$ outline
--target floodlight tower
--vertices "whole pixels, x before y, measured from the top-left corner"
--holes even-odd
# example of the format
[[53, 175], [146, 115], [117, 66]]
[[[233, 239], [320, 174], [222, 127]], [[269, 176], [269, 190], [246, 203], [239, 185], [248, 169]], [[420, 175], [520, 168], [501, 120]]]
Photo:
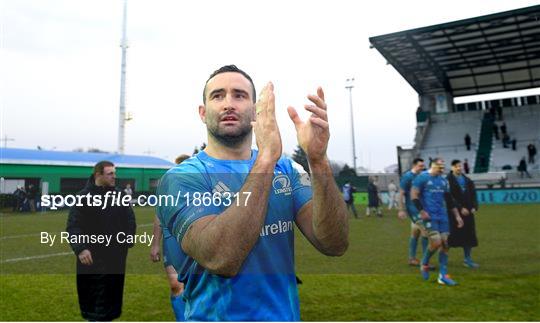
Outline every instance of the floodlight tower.
[[356, 172], [357, 170], [356, 158], [355, 139], [354, 122], [353, 113], [352, 94], [352, 90], [354, 86], [354, 78], [348, 78], [350, 79], [346, 79], [346, 84], [345, 88], [349, 90], [350, 111], [351, 127], [352, 146], [353, 162], [354, 171]]
[[123, 9], [123, 17], [122, 38], [120, 46], [122, 49], [121, 76], [120, 101], [119, 117], [118, 140], [118, 154], [124, 154], [124, 141], [126, 118], [125, 95], [126, 69], [126, 60], [127, 50], [128, 46], [126, 33], [127, 15], [127, 0], [124, 0]]

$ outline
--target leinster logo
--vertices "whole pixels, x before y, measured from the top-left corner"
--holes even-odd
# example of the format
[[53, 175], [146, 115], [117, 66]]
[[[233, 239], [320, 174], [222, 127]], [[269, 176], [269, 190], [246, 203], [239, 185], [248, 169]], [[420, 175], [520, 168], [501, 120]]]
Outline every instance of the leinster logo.
[[272, 184], [274, 189], [275, 194], [281, 194], [290, 195], [292, 191], [291, 182], [288, 176], [286, 175], [280, 174], [275, 177]]

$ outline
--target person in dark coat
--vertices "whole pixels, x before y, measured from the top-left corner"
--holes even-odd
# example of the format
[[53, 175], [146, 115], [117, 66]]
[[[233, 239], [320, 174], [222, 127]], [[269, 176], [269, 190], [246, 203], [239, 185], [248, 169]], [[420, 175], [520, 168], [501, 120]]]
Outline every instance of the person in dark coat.
[[528, 156], [528, 163], [534, 164], [535, 162], [535, 155], [537, 154], [537, 150], [535, 145], [532, 143], [531, 143], [527, 146]]
[[525, 157], [523, 157], [520, 161], [518, 166], [517, 169], [520, 174], [520, 178], [523, 178], [525, 174], [528, 178], [532, 178], [527, 169], [527, 164], [525, 160]]
[[462, 166], [460, 160], [453, 160], [451, 164], [452, 169], [447, 178], [452, 196], [463, 220], [463, 227], [459, 228], [457, 223], [454, 217], [449, 217], [450, 223], [450, 233], [448, 241], [450, 247], [462, 247], [464, 251], [464, 266], [471, 268], [477, 268], [480, 266], [473, 261], [471, 256], [472, 248], [478, 246], [478, 242], [476, 234], [475, 221], [475, 214], [478, 209], [478, 204], [476, 196], [476, 190], [473, 181], [462, 173]]
[[503, 137], [506, 133], [507, 135], [507, 127], [505, 123], [504, 121], [500, 127], [501, 132], [503, 135]]
[[493, 125], [493, 133], [495, 137], [496, 140], [499, 140], [500, 139], [499, 134], [499, 128], [497, 124], [495, 122]]
[[[128, 250], [133, 244], [122, 243], [116, 236], [120, 233], [124, 233], [126, 237], [135, 234], [136, 226], [134, 213], [130, 206], [112, 205], [112, 195], [121, 196], [121, 191], [115, 187], [115, 168], [113, 163], [106, 161], [101, 161], [95, 165], [93, 173], [90, 177], [86, 186], [78, 195], [83, 195], [82, 206], [73, 206], [69, 213], [66, 230], [69, 234], [70, 244], [77, 258], [77, 289], [81, 314], [83, 318], [89, 321], [110, 321], [121, 316], [125, 269]], [[82, 241], [85, 237], [111, 236], [110, 244], [86, 241]], [[95, 202], [99, 195], [103, 204]], [[91, 199], [85, 198], [89, 194]]]
[[471, 149], [471, 138], [469, 134], [467, 133], [465, 137], [464, 138], [465, 144], [468, 151]]
[[375, 209], [377, 213], [376, 212], [377, 216], [382, 217], [382, 212], [379, 201], [380, 200], [379, 195], [378, 187], [376, 181], [376, 179], [372, 177], [369, 177], [369, 181], [367, 189], [368, 191], [368, 206], [366, 209], [366, 216], [370, 216], [370, 213], [371, 209]]
[[470, 172], [470, 167], [468, 161], [468, 159], [464, 159], [463, 168], [465, 172], [465, 174], [469, 174]]
[[21, 211], [22, 208], [26, 199], [26, 192], [24, 191], [24, 187], [20, 186], [17, 186], [17, 189], [13, 192], [14, 204], [13, 211], [16, 212]]

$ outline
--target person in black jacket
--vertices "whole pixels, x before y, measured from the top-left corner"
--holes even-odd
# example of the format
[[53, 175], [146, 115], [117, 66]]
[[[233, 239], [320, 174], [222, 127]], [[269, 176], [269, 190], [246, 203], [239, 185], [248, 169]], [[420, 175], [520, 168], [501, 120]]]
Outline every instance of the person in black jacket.
[[[128, 250], [134, 244], [126, 244], [117, 239], [117, 234], [122, 233], [127, 236], [135, 234], [136, 226], [134, 213], [130, 206], [112, 205], [112, 195], [121, 196], [121, 191], [115, 187], [115, 165], [108, 161], [102, 161], [96, 164], [85, 188], [77, 194], [83, 196], [81, 206], [74, 205], [70, 210], [67, 222], [67, 230], [71, 246], [77, 258], [77, 289], [81, 314], [83, 318], [89, 321], [110, 321], [121, 316], [125, 269]], [[90, 241], [91, 237], [101, 237], [110, 236], [110, 243], [99, 241]], [[101, 204], [97, 202], [97, 198], [101, 200]], [[89, 200], [85, 196], [90, 196]]]
[[473, 181], [462, 173], [462, 166], [460, 160], [452, 160], [452, 169], [447, 178], [450, 188], [450, 192], [454, 200], [463, 220], [463, 228], [458, 228], [455, 220], [450, 216], [450, 235], [448, 241], [450, 247], [462, 247], [464, 251], [464, 266], [471, 268], [477, 268], [480, 266], [473, 261], [471, 256], [472, 248], [478, 246], [478, 242], [476, 234], [475, 223], [475, 213], [478, 209], [478, 204], [476, 196], [476, 190]]

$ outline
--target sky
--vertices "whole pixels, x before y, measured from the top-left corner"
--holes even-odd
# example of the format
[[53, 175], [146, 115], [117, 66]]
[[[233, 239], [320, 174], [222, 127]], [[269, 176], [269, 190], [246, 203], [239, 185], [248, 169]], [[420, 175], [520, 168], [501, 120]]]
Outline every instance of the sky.
[[[178, 154], [189, 153], [206, 141], [206, 129], [198, 117], [198, 107], [202, 102], [202, 90], [207, 77], [221, 65], [234, 64], [250, 74], [258, 91], [270, 80], [275, 85], [276, 111], [285, 153], [291, 154], [297, 144], [294, 127], [285, 109], [291, 105], [302, 111], [307, 99], [321, 85], [325, 91], [331, 134], [328, 151], [329, 159], [352, 165], [352, 152], [349, 92], [345, 87], [347, 78], [355, 78], [352, 94], [357, 160], [358, 165], [377, 172], [396, 162], [396, 145], [412, 146], [415, 132], [415, 112], [418, 105], [418, 95], [376, 49], [370, 49], [369, 37], [535, 5], [536, 1], [517, 0], [397, 1], [342, 1], [338, 0], [276, 1], [231, 0], [227, 1], [128, 0], [127, 30], [129, 47], [127, 53], [126, 108], [134, 118], [126, 124], [125, 153], [139, 155], [148, 154], [172, 161]], [[117, 151], [120, 86], [122, 0], [0, 0], [0, 136], [11, 138], [6, 147], [51, 149], [62, 151], [93, 148], [109, 151]], [[309, 114], [303, 110], [301, 117], [306, 118]]]

